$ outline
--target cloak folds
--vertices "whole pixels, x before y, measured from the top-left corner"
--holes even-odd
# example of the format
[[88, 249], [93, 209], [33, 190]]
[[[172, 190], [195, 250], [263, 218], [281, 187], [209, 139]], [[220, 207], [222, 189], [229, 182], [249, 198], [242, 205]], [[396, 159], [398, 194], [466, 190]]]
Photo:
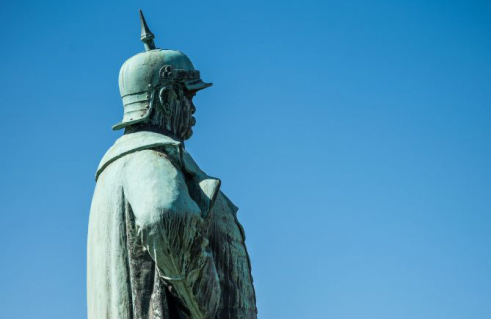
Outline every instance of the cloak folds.
[[190, 318], [245, 319], [256, 318], [255, 296], [243, 229], [236, 218], [237, 209], [220, 190], [220, 181], [205, 174], [183, 148], [181, 143], [161, 134], [152, 132], [139, 132], [121, 136], [103, 157], [96, 174], [97, 182], [90, 213], [88, 244], [88, 319], [159, 319]]

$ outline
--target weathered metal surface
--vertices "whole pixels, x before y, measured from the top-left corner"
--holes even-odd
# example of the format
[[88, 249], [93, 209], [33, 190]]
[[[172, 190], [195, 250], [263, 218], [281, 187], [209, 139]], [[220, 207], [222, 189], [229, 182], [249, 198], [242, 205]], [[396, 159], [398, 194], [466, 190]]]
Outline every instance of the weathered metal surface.
[[144, 44], [145, 50], [147, 51], [152, 50], [156, 48], [153, 39], [154, 39], [154, 35], [150, 30], [147, 24], [143, 14], [142, 10], [139, 10], [140, 19], [141, 23], [141, 40]]
[[195, 70], [194, 66], [188, 57], [182, 52], [175, 50], [164, 50], [155, 48], [154, 40], [154, 35], [150, 31], [140, 10], [141, 23], [142, 25], [142, 34], [141, 38], [144, 43], [146, 51], [138, 54], [132, 57], [125, 62], [121, 68], [119, 76], [119, 82], [120, 94], [123, 101], [124, 113], [123, 120], [119, 123], [113, 126], [113, 130], [118, 130], [133, 124], [140, 123], [148, 119], [153, 107], [153, 100], [156, 92], [169, 86], [183, 84], [187, 89], [197, 91], [211, 86], [213, 84], [204, 82], [200, 78], [199, 71]]
[[96, 174], [96, 186], [91, 208], [88, 239], [88, 319], [253, 319], [257, 318], [255, 295], [251, 273], [251, 266], [245, 243], [244, 231], [237, 218], [237, 208], [220, 190], [220, 180], [204, 173], [184, 148], [184, 141], [192, 135], [195, 107], [191, 100], [196, 91], [209, 86], [201, 80], [188, 57], [178, 51], [152, 49], [153, 37], [142, 15], [142, 38], [148, 51], [129, 59], [123, 66], [120, 73], [120, 88], [125, 110], [123, 121], [116, 128], [126, 127], [124, 135], [115, 142], [102, 159]]

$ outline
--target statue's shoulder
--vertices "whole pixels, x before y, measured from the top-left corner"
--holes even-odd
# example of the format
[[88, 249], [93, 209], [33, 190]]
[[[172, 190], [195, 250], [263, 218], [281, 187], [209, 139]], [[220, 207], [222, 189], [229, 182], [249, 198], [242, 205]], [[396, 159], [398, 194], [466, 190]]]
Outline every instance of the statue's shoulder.
[[151, 132], [139, 132], [135, 133], [124, 135], [116, 141], [114, 145], [106, 152], [99, 165], [96, 174], [96, 181], [102, 172], [110, 165], [121, 158], [130, 159], [127, 155], [132, 155], [131, 158], [139, 158], [139, 161], [146, 160], [153, 160], [155, 163], [158, 158], [161, 158], [165, 164], [165, 162], [173, 162], [181, 147], [181, 143], [169, 137], [162, 134]]
[[126, 155], [122, 160], [124, 161], [121, 173], [122, 186], [126, 197], [134, 210], [138, 210], [143, 211], [149, 207], [157, 208], [161, 211], [187, 212], [192, 211], [196, 214], [200, 214], [199, 208], [193, 201], [188, 191], [186, 179], [181, 168], [169, 154], [160, 148], [152, 148], [137, 151]]
[[171, 154], [172, 149], [153, 148], [138, 151], [127, 155], [125, 158], [124, 169], [124, 174], [134, 174], [140, 176], [141, 179], [152, 180], [157, 178], [160, 179], [167, 179], [174, 178], [182, 173], [178, 157]]

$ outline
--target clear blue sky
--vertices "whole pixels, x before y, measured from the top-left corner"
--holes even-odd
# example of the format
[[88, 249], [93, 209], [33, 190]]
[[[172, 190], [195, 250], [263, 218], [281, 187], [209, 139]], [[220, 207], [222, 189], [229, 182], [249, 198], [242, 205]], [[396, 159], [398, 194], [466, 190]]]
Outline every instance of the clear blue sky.
[[491, 318], [491, 10], [490, 1], [355, 1], [351, 0], [321, 1], [32, 1], [22, 0], [3, 2], [0, 35], [1, 164], [0, 265], [0, 319], [86, 318], [85, 260], [87, 225], [96, 166], [106, 150], [121, 133], [109, 130], [122, 116], [117, 80], [119, 68], [126, 59], [142, 50], [137, 9], [143, 8], [158, 47], [182, 50], [189, 55], [205, 80], [215, 85], [197, 95], [197, 127], [187, 147], [206, 173], [222, 178], [223, 189], [240, 208], [239, 216], [246, 229], [261, 319], [487, 319]]

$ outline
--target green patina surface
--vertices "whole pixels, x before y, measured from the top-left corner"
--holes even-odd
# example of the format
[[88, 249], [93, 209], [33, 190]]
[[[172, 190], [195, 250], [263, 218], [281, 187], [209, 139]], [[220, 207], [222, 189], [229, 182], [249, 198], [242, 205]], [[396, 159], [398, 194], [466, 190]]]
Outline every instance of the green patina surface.
[[126, 128], [125, 133], [103, 156], [96, 173], [96, 185], [90, 213], [88, 241], [88, 319], [166, 319], [181, 318], [254, 319], [257, 315], [250, 260], [246, 249], [244, 231], [237, 218], [237, 208], [220, 189], [221, 181], [204, 173], [185, 149], [184, 140], [190, 137], [195, 120], [192, 116], [195, 108], [191, 98], [196, 92], [212, 85], [202, 81], [188, 57], [179, 51], [156, 49], [152, 35], [142, 16], [142, 38], [146, 51], [131, 58], [121, 68], [119, 83], [124, 109], [123, 120], [114, 129]]

